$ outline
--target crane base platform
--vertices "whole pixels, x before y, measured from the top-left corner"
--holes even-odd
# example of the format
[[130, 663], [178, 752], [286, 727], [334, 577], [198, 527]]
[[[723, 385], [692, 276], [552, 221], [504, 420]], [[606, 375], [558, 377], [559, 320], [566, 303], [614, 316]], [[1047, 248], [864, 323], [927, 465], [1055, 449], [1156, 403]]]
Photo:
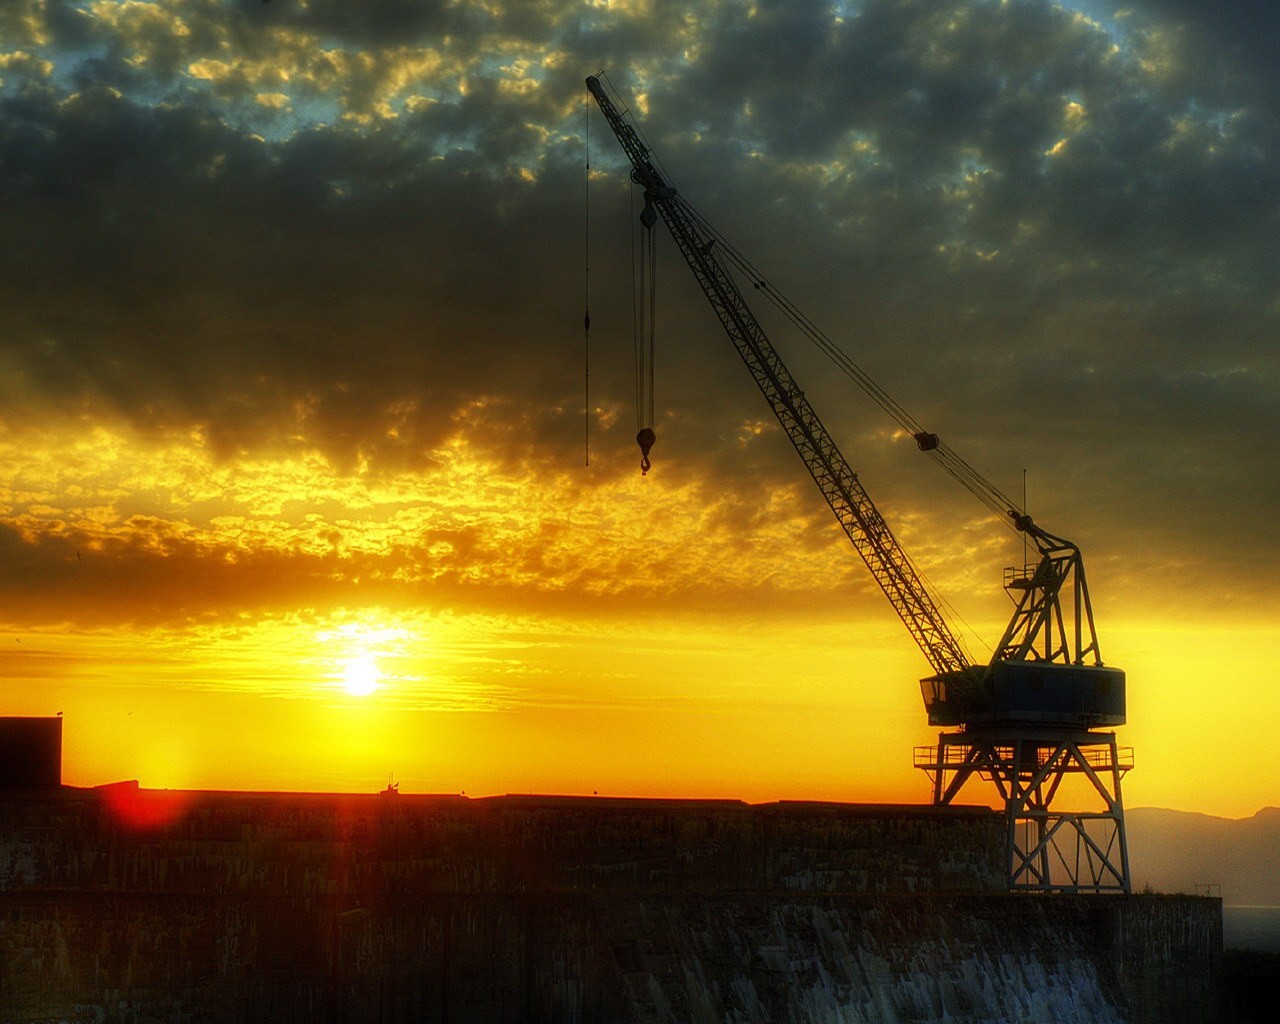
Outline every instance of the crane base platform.
[[[930, 776], [934, 805], [950, 805], [973, 777], [994, 784], [1004, 808], [1007, 834], [1007, 878], [1010, 891], [1081, 893], [1131, 893], [1131, 882], [1120, 780], [1133, 766], [1132, 747], [1118, 747], [1114, 733], [1085, 730], [1068, 731], [1016, 726], [1004, 726], [942, 733], [936, 746], [916, 747], [914, 764]], [[1079, 784], [1062, 789], [1067, 780], [1081, 780]]]

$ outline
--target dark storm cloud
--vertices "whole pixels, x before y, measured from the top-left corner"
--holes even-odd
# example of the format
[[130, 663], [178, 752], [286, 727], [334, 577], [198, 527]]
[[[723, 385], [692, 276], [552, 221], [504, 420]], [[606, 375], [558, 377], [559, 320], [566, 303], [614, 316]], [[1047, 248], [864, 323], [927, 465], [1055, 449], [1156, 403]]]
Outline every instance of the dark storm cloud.
[[[1274, 520], [1276, 496], [1261, 484], [1275, 467], [1276, 220], [1280, 186], [1274, 71], [1262, 57], [1277, 18], [1269, 5], [1145, 1], [1120, 14], [1045, 2], [643, 3], [598, 8], [578, 3], [175, 3], [11, 4], [0, 15], [0, 37], [11, 55], [0, 71], [0, 210], [11, 242], [0, 254], [0, 339], [5, 417], [108, 411], [150, 431], [201, 425], [224, 455], [317, 445], [339, 465], [421, 465], [474, 396], [501, 395], [520, 428], [486, 437], [497, 457], [564, 465], [577, 455], [583, 221], [582, 76], [603, 67], [627, 96], [644, 94], [644, 128], [685, 193], [905, 402], [987, 466], [1025, 466], [1032, 451], [1049, 488], [1100, 496], [1075, 518], [1100, 535], [1111, 517], [1177, 504], [1178, 515], [1146, 513], [1142, 528], [1161, 541], [1187, 541], [1209, 515], [1228, 515], [1222, 547]], [[727, 440], [764, 412], [679, 266], [663, 265], [664, 402], [679, 423], [670, 471], [746, 488], [754, 475], [794, 475], [793, 457], [776, 436], [745, 451]], [[619, 173], [593, 187], [596, 341], [612, 344], [627, 333], [625, 190]], [[824, 369], [797, 355], [832, 426], [863, 438], [875, 418], [840, 400]], [[627, 443], [625, 362], [597, 353], [597, 399], [625, 413], [601, 443]], [[593, 163], [620, 171], [614, 146], [595, 121]], [[853, 455], [872, 472], [901, 447], [879, 445]], [[902, 504], [919, 504], [926, 485], [905, 483]]]
[[63, 101], [43, 96], [8, 101], [0, 157], [9, 175], [2, 202], [5, 220], [28, 244], [7, 249], [3, 258], [9, 344], [26, 377], [16, 389], [75, 404], [102, 398], [130, 417], [162, 427], [187, 417], [205, 421], [239, 447], [272, 437], [273, 423], [292, 417], [290, 400], [314, 396], [319, 424], [356, 440], [381, 433], [383, 409], [416, 398], [428, 422], [452, 412], [461, 396], [509, 388], [540, 377], [536, 345], [547, 341], [566, 286], [554, 261], [529, 261], [525, 232], [543, 231], [539, 247], [563, 246], [570, 214], [555, 197], [572, 194], [569, 181], [539, 201], [531, 185], [491, 171], [483, 149], [519, 144], [520, 124], [495, 124], [479, 149], [433, 160], [419, 140], [449, 131], [453, 113], [428, 111], [403, 125], [366, 135], [315, 127], [272, 146], [230, 128], [197, 108], [145, 108], [102, 88]]
[[[1239, 61], [1188, 67], [1177, 49], [1156, 52], [1156, 35], [1180, 39], [1188, 28], [1144, 11], [1139, 53], [1072, 10], [1040, 4], [866, 4], [841, 27], [810, 5], [762, 4], [755, 18], [736, 17], [711, 36], [690, 71], [650, 96], [653, 123], [699, 127], [708, 143], [677, 136], [661, 141], [668, 166], [692, 166], [698, 199], [718, 223], [747, 220], [751, 251], [767, 253], [783, 237], [799, 287], [836, 297], [821, 319], [854, 339], [853, 351], [902, 398], [990, 466], [1032, 464], [1052, 489], [1078, 495], [1121, 485], [1136, 501], [1137, 536], [1195, 536], [1202, 521], [1220, 521], [1226, 495], [1238, 497], [1227, 516], [1246, 530], [1261, 530], [1275, 509], [1269, 479], [1278, 453], [1265, 428], [1275, 409], [1275, 239], [1279, 188], [1272, 99], [1257, 89]], [[1113, 453], [1137, 445], [1121, 476], [1112, 476]]]
[[1147, 0], [1126, 13], [1132, 18], [1136, 36], [1148, 46], [1167, 47], [1176, 52], [1185, 71], [1177, 80], [1212, 97], [1238, 101], [1241, 95], [1255, 92], [1259, 100], [1274, 103], [1276, 78], [1275, 41], [1280, 31], [1280, 8], [1266, 0]]
[[[705, 121], [707, 136], [765, 150], [773, 158], [737, 167], [731, 183], [720, 173], [702, 191], [753, 189], [742, 205], [757, 210], [765, 193], [785, 194], [786, 160], [844, 161], [834, 177], [811, 176], [804, 241], [822, 252], [861, 247], [863, 261], [929, 261], [901, 283], [919, 293], [936, 292], [954, 313], [957, 292], [1003, 305], [1016, 285], [1065, 289], [1111, 281], [1151, 307], [1166, 297], [1148, 292], [1151, 285], [1177, 295], [1270, 283], [1267, 254], [1257, 250], [1273, 226], [1278, 195], [1274, 137], [1254, 130], [1246, 110], [1200, 110], [1189, 93], [1174, 107], [1153, 94], [1148, 76], [1097, 27], [1062, 9], [1042, 4], [873, 4], [815, 50], [809, 5], [763, 5], [762, 14], [708, 42], [705, 53], [688, 75], [654, 98], [654, 121], [684, 125]], [[1077, 290], [1064, 299], [1079, 309], [1096, 299]], [[787, 88], [788, 68], [802, 71], [795, 88]], [[961, 246], [960, 259], [937, 251], [939, 246]], [[855, 141], [866, 144], [865, 155], [847, 152]]]

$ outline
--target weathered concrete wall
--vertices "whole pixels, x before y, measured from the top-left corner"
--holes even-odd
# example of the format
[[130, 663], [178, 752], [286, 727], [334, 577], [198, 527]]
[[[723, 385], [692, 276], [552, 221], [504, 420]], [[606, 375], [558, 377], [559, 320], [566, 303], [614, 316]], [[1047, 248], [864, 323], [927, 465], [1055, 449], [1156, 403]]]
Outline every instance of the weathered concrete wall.
[[68, 792], [61, 800], [0, 801], [0, 1020], [139, 1021], [795, 1021], [1214, 1021], [1222, 939], [1217, 902], [1182, 897], [1042, 898], [999, 894], [1001, 828], [990, 812], [810, 805], [574, 800], [156, 794]]
[[870, 892], [1000, 891], [1002, 830], [992, 812], [974, 807], [943, 811], [916, 807], [786, 803], [752, 806], [734, 801], [679, 801], [505, 797], [476, 800], [454, 797], [176, 793], [113, 787], [104, 791], [66, 791], [61, 798], [0, 801], [0, 891], [46, 887], [208, 893], [251, 893], [308, 896], [331, 892], [494, 893], [606, 890], [758, 890]]

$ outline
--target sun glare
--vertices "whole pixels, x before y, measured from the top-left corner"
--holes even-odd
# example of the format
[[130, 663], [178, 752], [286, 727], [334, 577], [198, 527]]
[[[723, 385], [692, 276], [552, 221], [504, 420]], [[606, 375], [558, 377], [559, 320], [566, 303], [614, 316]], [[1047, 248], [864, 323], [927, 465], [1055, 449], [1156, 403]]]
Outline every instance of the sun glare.
[[352, 657], [345, 662], [342, 671], [342, 681], [347, 692], [352, 695], [362, 697], [372, 694], [378, 687], [382, 679], [382, 673], [374, 655], [365, 654]]
[[342, 623], [333, 627], [316, 631], [315, 638], [320, 645], [336, 649], [320, 660], [328, 666], [328, 675], [336, 687], [355, 697], [367, 697], [379, 690], [391, 679], [399, 680], [403, 677], [397, 672], [389, 676], [384, 666], [389, 658], [395, 664], [403, 660], [406, 647], [414, 638], [415, 634], [405, 628], [371, 624], [357, 620]]

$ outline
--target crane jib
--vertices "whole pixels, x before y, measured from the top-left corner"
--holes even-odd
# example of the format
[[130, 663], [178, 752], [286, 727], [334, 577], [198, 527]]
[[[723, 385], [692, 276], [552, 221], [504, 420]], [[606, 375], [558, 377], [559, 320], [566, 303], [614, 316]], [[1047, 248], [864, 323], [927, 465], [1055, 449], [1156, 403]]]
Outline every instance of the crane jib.
[[908, 557], [765, 334], [728, 271], [720, 264], [711, 238], [704, 236], [687, 207], [650, 161], [649, 152], [594, 76], [586, 84], [632, 164], [633, 177], [646, 187], [646, 204], [656, 208], [734, 345], [847, 535], [933, 668], [938, 673], [964, 672], [970, 668], [970, 659], [947, 624]]

